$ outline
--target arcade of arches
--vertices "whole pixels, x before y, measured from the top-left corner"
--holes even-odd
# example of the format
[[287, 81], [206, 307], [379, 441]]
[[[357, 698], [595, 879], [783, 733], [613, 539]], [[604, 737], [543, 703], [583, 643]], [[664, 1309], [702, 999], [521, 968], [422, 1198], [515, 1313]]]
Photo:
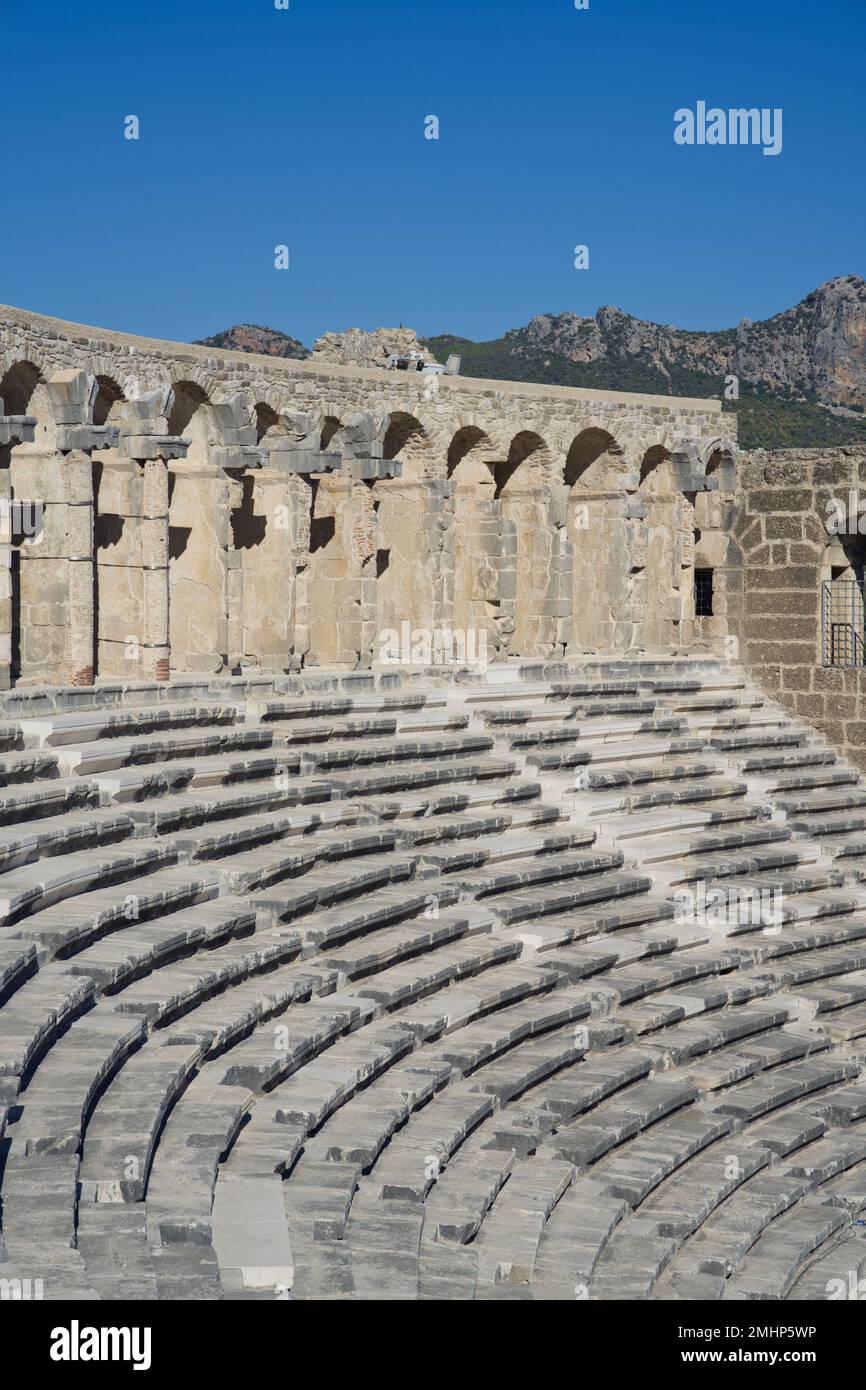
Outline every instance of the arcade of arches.
[[[142, 341], [137, 377], [124, 376], [116, 343], [109, 334], [92, 360], [63, 343], [65, 365], [0, 355], [0, 494], [6, 531], [0, 547], [0, 682], [90, 683], [95, 678], [166, 679], [170, 674], [367, 666], [379, 662], [388, 633], [443, 632], [471, 635], [489, 659], [575, 657], [588, 652], [720, 650], [729, 627], [724, 502], [735, 486], [733, 427], [714, 404], [479, 382], [401, 384], [397, 400], [390, 373], [334, 368], [330, 381], [304, 363], [280, 362], [284, 395], [234, 361], [221, 374], [195, 354], [170, 367]], [[695, 567], [715, 572], [712, 609], [695, 612]]]

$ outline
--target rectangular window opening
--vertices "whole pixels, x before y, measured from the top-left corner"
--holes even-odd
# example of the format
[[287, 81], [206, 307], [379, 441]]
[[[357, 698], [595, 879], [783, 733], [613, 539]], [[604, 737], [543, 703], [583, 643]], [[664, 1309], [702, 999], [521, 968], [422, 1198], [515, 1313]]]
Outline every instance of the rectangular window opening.
[[694, 573], [694, 589], [695, 611], [696, 617], [708, 617], [713, 616], [713, 569], [696, 569]]

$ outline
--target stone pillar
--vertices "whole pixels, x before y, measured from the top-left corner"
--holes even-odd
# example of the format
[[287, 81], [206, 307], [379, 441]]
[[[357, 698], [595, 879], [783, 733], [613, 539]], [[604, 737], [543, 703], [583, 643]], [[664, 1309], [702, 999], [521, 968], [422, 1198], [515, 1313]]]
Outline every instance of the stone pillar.
[[[445, 617], [442, 575], [443, 543], [442, 500], [444, 484], [422, 480], [401, 479], [380, 480], [374, 489], [377, 502], [377, 641], [381, 643], [383, 632], [401, 631], [403, 623], [432, 632], [451, 626], [450, 612]], [[372, 654], [378, 658], [375, 645]]]
[[232, 513], [243, 507], [245, 475], [267, 462], [267, 451], [256, 444], [256, 429], [249, 421], [249, 410], [241, 396], [224, 402], [199, 406], [188, 427], [191, 439], [187, 458], [173, 463], [169, 524], [170, 639], [173, 665], [177, 671], [214, 673], [236, 669], [243, 660], [243, 557], [235, 543]]
[[169, 563], [169, 496], [170, 462], [184, 459], [191, 441], [167, 433], [175, 396], [167, 385], [122, 405], [119, 412], [120, 459], [103, 466], [98, 506], [100, 526], [106, 529], [106, 559], [97, 565], [97, 589], [99, 596], [100, 662], [104, 657], [107, 671], [115, 675], [129, 675], [128, 661], [136, 660], [135, 675], [163, 682], [169, 679], [171, 664]]
[[[454, 488], [454, 583], [453, 626], [465, 632], [487, 632], [487, 652], [491, 658], [498, 653], [513, 629], [513, 607], [516, 590], [516, 535], [512, 526], [504, 549], [500, 503], [493, 496], [493, 484], [471, 482], [457, 482]], [[509, 554], [512, 564], [506, 565]]]
[[311, 520], [311, 484], [300, 475], [289, 476], [287, 485], [294, 588], [291, 635], [291, 664], [297, 668], [304, 664], [310, 651], [310, 542]]
[[[672, 452], [672, 463], [681, 506], [680, 533], [681, 545], [679, 582], [681, 606], [679, 641], [682, 648], [691, 648], [737, 659], [737, 641], [729, 642], [729, 634], [737, 627], [742, 610], [742, 569], [738, 549], [730, 534], [733, 527], [733, 503], [737, 485], [737, 448], [733, 438], [707, 437], [685, 440]], [[694, 610], [694, 569], [707, 569], [713, 573], [713, 616], [698, 617]]]
[[11, 448], [16, 444], [34, 442], [37, 421], [35, 417], [7, 416], [0, 399], [0, 689], [8, 689], [12, 682], [12, 655], [14, 611], [12, 543], [13, 537], [12, 517]]
[[588, 491], [575, 489], [570, 493], [567, 504], [567, 532], [571, 555], [572, 585], [572, 618], [567, 651], [571, 657], [582, 653], [626, 651], [632, 646], [632, 593], [635, 573], [639, 571], [644, 561], [635, 535], [636, 521], [630, 518], [630, 502], [624, 492], [610, 489]]
[[143, 468], [141, 539], [141, 559], [143, 582], [143, 676], [165, 682], [169, 679], [171, 651], [170, 645], [169, 548], [169, 510], [168, 465], [163, 457], [144, 460]]
[[93, 450], [113, 448], [117, 442], [117, 428], [92, 424], [93, 408], [98, 392], [95, 376], [80, 370], [67, 370], [56, 373], [45, 384], [53, 435], [48, 453], [23, 451], [14, 461], [13, 491], [44, 509], [38, 545], [22, 550], [20, 576], [22, 677], [84, 686], [94, 680], [95, 628]]
[[508, 653], [521, 657], [550, 657], [556, 652], [562, 608], [559, 579], [561, 556], [557, 506], [553, 486], [545, 482], [511, 483], [502, 493], [502, 616], [504, 633], [507, 621], [514, 626], [508, 641]]
[[[667, 486], [664, 476], [652, 476], [651, 485], [641, 489], [637, 497], [645, 509], [644, 531], [645, 557], [635, 608], [635, 644], [644, 651], [669, 653], [676, 649], [682, 612], [680, 582], [680, 495]], [[664, 462], [658, 465], [659, 470], [667, 468]]]
[[67, 657], [60, 677], [63, 682], [76, 686], [92, 685], [94, 680], [95, 626], [95, 593], [93, 507], [93, 462], [87, 453], [76, 449], [66, 456], [63, 467], [67, 506], [68, 611]]
[[356, 668], [372, 661], [375, 621], [375, 578], [376, 530], [373, 497], [367, 485], [344, 473], [313, 475], [316, 485], [311, 529], [307, 608], [309, 639], [308, 662], [314, 665]]

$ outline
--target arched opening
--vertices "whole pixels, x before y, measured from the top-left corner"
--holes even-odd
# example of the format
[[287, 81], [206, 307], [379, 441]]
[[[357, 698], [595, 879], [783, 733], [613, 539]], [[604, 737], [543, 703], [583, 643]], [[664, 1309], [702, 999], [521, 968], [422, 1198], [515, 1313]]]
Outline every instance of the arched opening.
[[443, 604], [443, 615], [452, 627], [470, 637], [485, 631], [488, 647], [499, 643], [499, 573], [500, 505], [494, 499], [493, 464], [496, 458], [496, 447], [489, 435], [477, 425], [461, 425], [449, 443], [446, 465], [450, 487], [446, 500], [451, 523], [442, 545], [453, 553], [453, 602]]
[[632, 576], [628, 560], [629, 542], [628, 496], [624, 480], [629, 468], [614, 437], [605, 430], [594, 426], [582, 430], [573, 440], [567, 453], [563, 478], [567, 491], [567, 534], [571, 563], [571, 613], [568, 652], [611, 651], [627, 648], [631, 643], [630, 610]]
[[[331, 447], [336, 435], [342, 430], [342, 423], [336, 416], [330, 415], [326, 415], [322, 426], [320, 440], [320, 451], [327, 452]], [[333, 447], [336, 452], [336, 443]]]
[[502, 643], [509, 655], [521, 657], [546, 657], [556, 652], [561, 635], [555, 607], [563, 539], [554, 508], [553, 462], [544, 439], [536, 433], [523, 430], [512, 439], [506, 459], [494, 464], [494, 497], [500, 506], [501, 534], [500, 559], [500, 604]]
[[43, 380], [40, 370], [32, 363], [27, 360], [14, 364], [7, 370], [0, 381], [0, 399], [3, 403], [6, 415], [15, 416], [26, 415], [37, 388]]
[[33, 362], [26, 360], [13, 364], [0, 379], [0, 395], [7, 415], [35, 416], [37, 422], [32, 441], [19, 443], [1, 452], [3, 459], [1, 489], [11, 505], [11, 517], [30, 523], [39, 519], [38, 526], [13, 524], [10, 533], [10, 592], [7, 608], [10, 638], [12, 678], [30, 682], [55, 682], [65, 679], [70, 645], [70, 582], [68, 542], [67, 474], [55, 450], [56, 430], [52, 403], [43, 374]]
[[183, 436], [187, 430], [201, 406], [209, 403], [208, 393], [195, 382], [184, 380], [173, 385], [174, 399], [168, 421], [168, 433], [174, 436]]
[[168, 420], [169, 434], [182, 436], [190, 441], [186, 458], [172, 463], [169, 481], [169, 553], [170, 643], [173, 670], [218, 672], [224, 665], [228, 650], [225, 551], [222, 532], [230, 506], [231, 484], [226, 475], [209, 465], [208, 446], [219, 438], [207, 392], [197, 383], [185, 379], [173, 385], [174, 401]]
[[641, 460], [639, 494], [644, 504], [645, 562], [641, 572], [637, 604], [639, 643], [646, 650], [670, 651], [679, 645], [682, 622], [694, 616], [694, 567], [693, 562], [694, 506], [677, 491], [671, 454], [663, 445], [648, 448]]
[[441, 485], [437, 479], [432, 444], [424, 427], [414, 415], [396, 411], [390, 416], [383, 443], [384, 458], [400, 462], [399, 476], [378, 480], [374, 490], [375, 551], [365, 563], [364, 575], [375, 579], [375, 635], [372, 652], [375, 659], [405, 622], [429, 631], [435, 627], [442, 602], [441, 580], [444, 534], [433, 520], [441, 504], [441, 493], [431, 496]]
[[545, 443], [540, 436], [532, 432], [524, 431], [515, 436], [511, 443], [506, 460], [495, 463], [493, 469], [495, 488], [495, 498], [499, 499], [520, 470], [526, 465], [521, 481], [532, 475], [537, 476], [539, 468], [548, 458]]
[[98, 387], [93, 409], [93, 423], [98, 426], [102, 426], [108, 423], [116, 412], [116, 407], [126, 399], [122, 388], [113, 378], [103, 375], [98, 375], [96, 379]]
[[593, 468], [601, 460], [605, 461], [607, 457], [616, 446], [613, 436], [601, 428], [590, 427], [575, 437], [568, 451], [564, 472], [564, 484], [570, 489], [580, 484], [588, 490], [591, 484], [595, 489], [602, 483], [608, 481], [607, 472], [617, 473], [618, 469]]
[[[297, 499], [306, 492], [302, 478], [269, 461], [264, 467], [238, 474], [239, 491], [237, 503], [231, 515], [232, 545], [241, 566], [240, 594], [235, 591], [232, 602], [240, 607], [240, 648], [244, 662], [267, 670], [288, 670], [295, 619]], [[291, 431], [286, 420], [271, 406], [261, 401], [253, 409], [257, 443], [270, 451]]]
[[277, 412], [266, 403], [260, 402], [254, 407], [253, 416], [256, 432], [256, 439], [258, 444], [262, 444], [269, 435], [279, 434], [284, 432], [280, 425], [280, 418]]
[[[298, 624], [307, 665], [355, 667], [364, 648], [364, 605], [362, 577], [375, 553], [375, 511], [372, 490], [368, 484], [337, 472], [303, 477], [308, 490], [308, 540], [305, 563], [299, 565], [297, 594]], [[366, 601], [375, 617], [375, 605]]]
[[421, 478], [432, 473], [433, 457], [427, 432], [415, 416], [402, 412], [393, 412], [389, 418], [389, 422], [383, 442], [383, 457], [387, 460], [399, 460], [402, 465], [401, 476], [405, 478]]
[[[20, 678], [22, 667], [22, 596], [21, 573], [22, 546], [28, 543], [27, 530], [35, 530], [42, 518], [35, 512], [37, 493], [26, 500], [21, 491], [16, 495], [15, 481], [20, 482], [21, 465], [13, 466], [13, 455], [20, 455], [21, 445], [0, 446], [0, 495], [4, 509], [0, 539], [4, 555], [8, 557], [8, 571], [4, 563], [4, 586], [0, 594], [0, 631], [3, 635], [0, 657], [4, 676], [11, 684]], [[0, 381], [0, 399], [4, 413], [9, 416], [26, 415], [41, 380], [40, 371], [31, 362], [19, 362], [7, 369]]]
[[490, 649], [499, 641], [500, 598], [499, 563], [501, 508], [495, 499], [494, 467], [496, 448], [486, 431], [476, 426], [462, 426], [453, 436], [447, 452], [447, 476], [451, 483], [451, 494], [448, 501], [453, 523], [443, 543], [453, 549], [454, 588], [452, 604], [444, 609], [454, 628], [475, 641], [483, 633]]
[[447, 477], [470, 481], [475, 477], [487, 482], [492, 481], [492, 465], [485, 463], [485, 456], [492, 457], [492, 446], [488, 435], [481, 428], [474, 426], [460, 427], [454, 435], [449, 446], [446, 465]]

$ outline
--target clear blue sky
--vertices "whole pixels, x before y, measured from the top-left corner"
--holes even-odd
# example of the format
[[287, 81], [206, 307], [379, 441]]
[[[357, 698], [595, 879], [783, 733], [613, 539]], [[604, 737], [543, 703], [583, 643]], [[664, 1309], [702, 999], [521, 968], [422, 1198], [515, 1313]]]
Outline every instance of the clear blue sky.
[[[449, 331], [487, 339], [548, 310], [591, 313], [603, 303], [686, 328], [717, 328], [777, 312], [835, 274], [864, 273], [866, 0], [590, 0], [589, 11], [575, 11], [573, 0], [291, 0], [288, 13], [260, 0], [0, 0], [3, 64], [0, 103], [5, 158], [0, 236], [0, 301], [78, 321], [164, 337], [189, 340], [245, 320], [280, 328], [309, 343], [324, 330], [406, 323], [427, 334]], [[711, 105], [784, 108], [784, 151], [775, 159], [752, 147], [682, 148], [673, 143], [674, 111], [703, 99]], [[442, 122], [439, 142], [424, 140], [424, 117], [434, 113]], [[575, 244], [590, 245], [590, 270], [573, 269]], [[273, 269], [273, 247], [290, 246], [291, 269]], [[140, 117], [140, 141], [123, 139], [124, 117]]]

